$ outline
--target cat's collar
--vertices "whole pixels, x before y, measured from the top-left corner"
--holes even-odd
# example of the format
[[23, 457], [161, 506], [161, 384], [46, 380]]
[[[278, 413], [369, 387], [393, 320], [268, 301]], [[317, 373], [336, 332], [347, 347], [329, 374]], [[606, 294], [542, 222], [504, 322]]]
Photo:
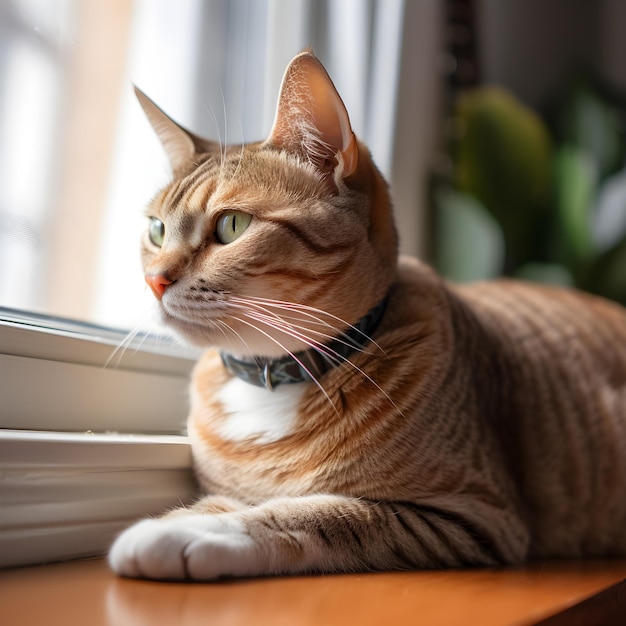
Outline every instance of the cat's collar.
[[371, 341], [370, 337], [381, 321], [387, 304], [387, 298], [384, 298], [354, 325], [349, 327], [339, 336], [324, 346], [324, 354], [312, 349], [300, 352], [277, 359], [257, 359], [250, 361], [239, 359], [228, 353], [221, 352], [222, 363], [231, 373], [249, 383], [272, 391], [277, 385], [312, 381], [313, 377], [318, 378], [327, 371], [344, 362], [350, 354], [362, 348]]

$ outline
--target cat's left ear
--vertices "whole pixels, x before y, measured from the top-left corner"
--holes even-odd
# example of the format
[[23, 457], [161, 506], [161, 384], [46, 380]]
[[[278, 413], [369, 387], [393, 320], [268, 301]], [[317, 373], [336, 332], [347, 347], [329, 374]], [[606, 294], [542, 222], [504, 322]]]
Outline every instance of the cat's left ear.
[[327, 175], [335, 171], [340, 155], [343, 166], [341, 174], [344, 179], [356, 170], [358, 163], [358, 148], [345, 106], [322, 64], [311, 52], [303, 52], [292, 60], [285, 73], [282, 84], [274, 124], [266, 144], [302, 154], [321, 171]]
[[165, 113], [147, 96], [135, 86], [135, 93], [141, 106], [162, 144], [174, 172], [180, 169], [191, 161], [196, 153], [219, 151], [219, 146], [192, 133], [176, 123]]
[[149, 98], [140, 90], [135, 86], [135, 94], [140, 104], [164, 148], [173, 170], [175, 171], [179, 169], [192, 158], [195, 153], [195, 147], [193, 141], [187, 132], [170, 118]]

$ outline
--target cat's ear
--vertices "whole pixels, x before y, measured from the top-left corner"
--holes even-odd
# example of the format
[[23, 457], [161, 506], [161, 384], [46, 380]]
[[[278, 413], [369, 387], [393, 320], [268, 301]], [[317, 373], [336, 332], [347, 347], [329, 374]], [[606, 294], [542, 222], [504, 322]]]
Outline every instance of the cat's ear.
[[282, 84], [273, 128], [266, 143], [273, 146], [302, 154], [324, 173], [334, 172], [340, 154], [343, 166], [342, 177], [346, 178], [355, 171], [358, 163], [358, 148], [345, 106], [329, 76], [321, 63], [312, 53], [307, 51], [296, 56], [287, 67]]
[[173, 170], [176, 171], [191, 161], [197, 152], [208, 152], [213, 149], [212, 142], [200, 138], [181, 127], [166, 114], [149, 98], [139, 89], [135, 86], [135, 92], [140, 104], [164, 148]]

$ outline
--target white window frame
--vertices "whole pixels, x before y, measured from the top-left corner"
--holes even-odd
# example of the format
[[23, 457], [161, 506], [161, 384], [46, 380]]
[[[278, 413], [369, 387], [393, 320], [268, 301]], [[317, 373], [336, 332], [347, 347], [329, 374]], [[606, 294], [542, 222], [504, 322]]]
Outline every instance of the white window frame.
[[42, 315], [0, 308], [0, 427], [10, 429], [79, 432], [102, 432], [172, 434], [184, 432], [187, 404], [187, 385], [192, 366], [199, 353], [162, 338], [141, 334], [129, 340], [126, 333], [99, 326], [68, 321]]
[[2, 506], [0, 525], [0, 567], [17, 566], [97, 555], [106, 552], [115, 534], [137, 519], [191, 500], [196, 492], [191, 468], [191, 455], [187, 439], [181, 436], [91, 435], [64, 433], [46, 433], [4, 430], [0, 432], [0, 499]]
[[104, 553], [115, 534], [136, 519], [191, 500], [196, 492], [189, 443], [184, 433], [189, 376], [198, 353], [180, 348], [170, 341], [144, 335], [125, 343], [125, 332], [5, 309], [0, 311], [0, 521], [0, 568]]

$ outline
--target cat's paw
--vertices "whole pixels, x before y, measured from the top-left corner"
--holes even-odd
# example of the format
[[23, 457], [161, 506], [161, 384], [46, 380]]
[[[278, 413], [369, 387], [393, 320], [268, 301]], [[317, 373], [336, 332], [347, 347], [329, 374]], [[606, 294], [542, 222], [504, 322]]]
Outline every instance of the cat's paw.
[[114, 571], [123, 576], [147, 578], [161, 580], [210, 580], [226, 576], [248, 576], [260, 573], [260, 551], [258, 546], [248, 534], [240, 521], [227, 516], [189, 515], [187, 516], [144, 520], [127, 529], [115, 541], [109, 553], [109, 564]]

